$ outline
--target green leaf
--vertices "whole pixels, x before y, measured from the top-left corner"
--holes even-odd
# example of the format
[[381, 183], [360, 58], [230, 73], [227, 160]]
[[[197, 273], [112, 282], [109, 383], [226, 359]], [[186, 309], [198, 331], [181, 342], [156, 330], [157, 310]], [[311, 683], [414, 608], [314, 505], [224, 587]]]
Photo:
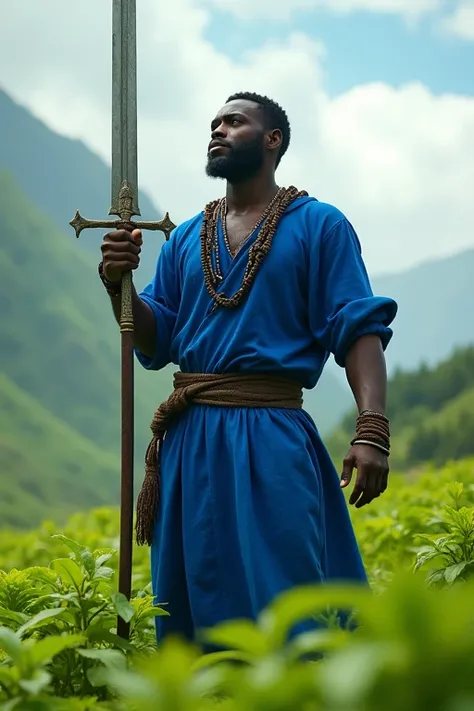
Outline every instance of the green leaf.
[[53, 636], [47, 637], [35, 643], [29, 653], [31, 662], [34, 666], [38, 666], [49, 663], [56, 655], [68, 648], [75, 647], [86, 642], [86, 638], [82, 635], [69, 635], [67, 636]]
[[100, 579], [109, 580], [114, 576], [115, 572], [112, 568], [104, 566], [102, 566], [96, 570], [94, 574], [94, 579]]
[[19, 681], [19, 686], [25, 691], [30, 694], [35, 695], [39, 694], [47, 688], [51, 680], [50, 674], [44, 670], [39, 670], [29, 679], [23, 679]]
[[16, 664], [20, 664], [23, 657], [24, 652], [20, 638], [18, 633], [13, 633], [10, 629], [2, 627], [4, 628], [0, 628], [0, 646], [13, 661]]
[[101, 662], [103, 664], [109, 669], [126, 669], [127, 663], [126, 658], [122, 652], [112, 649], [77, 649], [78, 654], [85, 658]]
[[340, 630], [314, 630], [297, 635], [289, 644], [286, 651], [289, 658], [293, 660], [306, 655], [320, 654], [340, 648], [350, 641], [350, 633]]
[[161, 607], [155, 605], [143, 611], [140, 611], [140, 618], [141, 620], [154, 617], [161, 616], [170, 616], [169, 612]]
[[88, 627], [87, 632], [87, 636], [90, 641], [94, 643], [104, 643], [111, 644], [116, 648], [128, 651], [133, 651], [135, 648], [133, 644], [127, 640], [124, 639], [113, 633], [101, 624], [96, 624], [96, 625]]
[[105, 553], [99, 556], [95, 561], [96, 570], [102, 566], [110, 560], [116, 554], [113, 552], [108, 552], [110, 553]]
[[429, 573], [431, 574], [427, 577], [426, 581], [429, 586], [441, 581], [445, 579], [445, 569], [439, 569]]
[[134, 609], [123, 593], [117, 593], [111, 596], [112, 602], [118, 615], [127, 623], [131, 621], [135, 613]]
[[382, 670], [403, 664], [406, 650], [401, 650], [395, 645], [373, 642], [361, 644], [351, 645], [326, 661], [320, 668], [320, 682], [325, 701], [324, 708], [365, 708], [364, 702]]
[[103, 667], [92, 667], [87, 670], [87, 677], [90, 683], [94, 687], [102, 687], [108, 685], [109, 673], [109, 669]]
[[267, 653], [268, 649], [265, 636], [261, 630], [253, 623], [247, 620], [236, 620], [219, 624], [209, 630], [202, 631], [201, 635], [205, 641], [218, 647], [223, 647], [232, 650], [237, 650], [258, 657]]
[[229, 651], [216, 652], [202, 655], [194, 663], [192, 667], [193, 671], [196, 672], [202, 669], [208, 668], [227, 661], [236, 661], [245, 663], [251, 665], [254, 660], [253, 655], [242, 652], [229, 650]]
[[80, 557], [82, 563], [84, 567], [90, 578], [93, 578], [96, 571], [96, 562], [91, 552], [87, 548], [81, 552]]
[[59, 540], [63, 543], [71, 550], [72, 550], [75, 555], [79, 556], [85, 550], [84, 546], [73, 540], [67, 537], [62, 534], [56, 534], [50, 537], [53, 539]]
[[298, 587], [280, 594], [259, 616], [259, 624], [268, 637], [272, 649], [279, 648], [285, 644], [287, 636], [296, 624], [312, 619], [319, 613], [328, 609], [354, 610], [358, 606], [365, 605], [370, 598], [370, 593], [366, 587], [357, 585], [339, 586], [320, 585]]
[[17, 633], [19, 637], [23, 636], [25, 632], [31, 631], [39, 628], [43, 626], [49, 622], [52, 618], [57, 617], [64, 613], [64, 608], [53, 608], [49, 609], [45, 609], [40, 612], [34, 616], [23, 625], [20, 628]]
[[75, 561], [69, 558], [63, 558], [59, 559], [56, 559], [51, 562], [51, 567], [58, 572], [64, 582], [71, 583], [71, 582], [78, 588], [82, 584], [84, 577], [82, 571]]
[[431, 560], [437, 557], [439, 554], [437, 550], [432, 550], [428, 552], [418, 556], [416, 563], [414, 567], [414, 571], [416, 572], [424, 565]]
[[3, 608], [0, 608], [0, 623], [7, 623], [9, 622], [14, 624], [19, 625], [23, 624], [29, 617], [24, 613], [17, 612]]
[[447, 583], [450, 584], [454, 583], [456, 579], [460, 576], [466, 567], [470, 563], [467, 561], [463, 561], [456, 564], [452, 565], [445, 569], [444, 573], [444, 577]]

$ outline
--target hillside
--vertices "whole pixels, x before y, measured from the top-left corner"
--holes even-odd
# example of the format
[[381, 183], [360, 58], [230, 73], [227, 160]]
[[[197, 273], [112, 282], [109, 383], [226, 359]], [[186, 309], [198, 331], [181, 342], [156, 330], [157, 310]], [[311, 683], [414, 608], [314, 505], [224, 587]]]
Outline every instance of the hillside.
[[[112, 219], [108, 214], [110, 203], [110, 167], [83, 143], [55, 133], [26, 109], [15, 102], [0, 88], [0, 168], [6, 169], [13, 176], [23, 192], [69, 239], [75, 239], [73, 230], [68, 224], [78, 208], [85, 217], [92, 219]], [[162, 233], [150, 233], [143, 247], [142, 268], [136, 282], [143, 286], [152, 275], [156, 258], [163, 240]], [[85, 250], [93, 254], [96, 262], [100, 259], [99, 245], [101, 238], [101, 231], [83, 231], [75, 250]], [[152, 220], [162, 217], [161, 211], [156, 208], [146, 193], [140, 192], [140, 206], [143, 219]]]
[[4, 375], [0, 375], [0, 521], [2, 526], [9, 525], [25, 528], [38, 523], [48, 514], [58, 522], [77, 510], [118, 500], [118, 464], [117, 457], [101, 449], [58, 418], [54, 416], [36, 400], [24, 392]]
[[391, 372], [398, 368], [411, 369], [417, 368], [423, 363], [434, 365], [449, 356], [455, 348], [474, 343], [474, 290], [472, 286], [472, 276], [474, 272], [474, 248], [444, 259], [430, 261], [402, 273], [372, 277], [372, 285], [375, 293], [391, 296], [399, 303], [399, 310], [394, 326], [394, 336], [387, 352], [388, 365]]
[[[0, 173], [0, 300], [2, 312], [0, 371], [5, 378], [52, 417], [44, 437], [44, 447], [51, 448], [50, 460], [63, 435], [54, 429], [61, 421], [78, 435], [96, 446], [90, 450], [91, 476], [94, 456], [100, 450], [108, 454], [107, 463], [118, 462], [120, 423], [120, 339], [107, 297], [96, 275], [96, 262], [92, 256], [78, 249], [74, 240], [68, 240], [60, 230], [34, 207], [6, 173]], [[136, 366], [136, 420], [137, 476], [141, 477], [144, 451], [150, 436], [149, 425], [154, 409], [168, 394], [171, 383], [171, 373], [151, 374]], [[27, 433], [32, 425], [29, 407], [22, 407], [10, 429], [10, 443], [16, 437], [15, 447], [19, 451], [31, 445]], [[10, 455], [2, 448], [0, 464], [3, 478], [11, 476], [8, 465]], [[53, 479], [60, 473], [51, 471], [45, 457], [41, 476]], [[110, 495], [117, 490], [110, 477], [103, 477]], [[98, 459], [94, 465], [96, 473], [102, 470], [102, 464]], [[70, 448], [70, 468], [77, 457]], [[70, 492], [66, 489], [63, 496], [68, 501]]]
[[[428, 461], [438, 466], [452, 460], [474, 455], [474, 346], [456, 349], [450, 357], [436, 366], [423, 365], [416, 370], [409, 372], [398, 370], [389, 381], [389, 400], [388, 415], [391, 421], [392, 443], [391, 466], [395, 469], [406, 469]], [[346, 416], [341, 425], [330, 437], [326, 438], [326, 443], [334, 460], [339, 463], [346, 452], [353, 435], [355, 412], [351, 411]]]

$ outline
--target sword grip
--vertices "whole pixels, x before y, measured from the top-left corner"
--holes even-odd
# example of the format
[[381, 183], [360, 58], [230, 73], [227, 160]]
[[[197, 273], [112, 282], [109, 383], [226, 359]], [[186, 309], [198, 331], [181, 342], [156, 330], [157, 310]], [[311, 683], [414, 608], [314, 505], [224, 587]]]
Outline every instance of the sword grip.
[[128, 332], [133, 332], [134, 328], [132, 300], [132, 271], [123, 272], [121, 287], [121, 302], [120, 325], [120, 329], [121, 333]]

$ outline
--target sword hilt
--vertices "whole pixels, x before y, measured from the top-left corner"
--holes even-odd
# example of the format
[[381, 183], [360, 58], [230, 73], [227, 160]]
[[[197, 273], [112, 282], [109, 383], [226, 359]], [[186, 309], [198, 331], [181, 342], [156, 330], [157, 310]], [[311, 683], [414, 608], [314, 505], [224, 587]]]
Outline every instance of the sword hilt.
[[[127, 181], [123, 181], [119, 194], [119, 207], [117, 213], [119, 219], [113, 220], [90, 220], [81, 216], [78, 209], [69, 224], [74, 228], [77, 239], [84, 229], [119, 229], [121, 225], [128, 224], [134, 229], [160, 231], [164, 233], [167, 242], [176, 225], [171, 221], [168, 212], [160, 221], [135, 221], [131, 219], [136, 213], [133, 212], [133, 190]], [[132, 301], [132, 271], [122, 273], [121, 290], [120, 332], [133, 332], [134, 328]]]

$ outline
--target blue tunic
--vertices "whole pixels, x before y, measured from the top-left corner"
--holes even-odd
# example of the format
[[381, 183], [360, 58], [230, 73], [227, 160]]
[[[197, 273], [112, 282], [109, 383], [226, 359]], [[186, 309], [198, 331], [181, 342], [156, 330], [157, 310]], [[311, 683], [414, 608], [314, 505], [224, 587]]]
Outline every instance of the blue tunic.
[[[337, 473], [310, 416], [303, 410], [224, 408], [194, 405], [170, 427], [162, 447], [161, 502], [151, 553], [152, 581], [156, 602], [167, 602], [170, 617], [157, 617], [157, 639], [174, 632], [192, 640], [196, 631], [230, 618], [253, 618], [280, 592], [296, 585], [328, 581], [367, 581]], [[245, 302], [236, 309], [211, 310], [212, 304], [204, 282], [200, 258], [200, 234], [203, 212], [178, 226], [160, 252], [154, 278], [140, 296], [152, 308], [156, 321], [156, 351], [152, 360], [136, 351], [137, 358], [144, 368], [158, 370], [173, 362], [181, 371], [204, 373], [254, 372], [276, 373], [296, 379], [306, 388], [314, 388], [331, 353], [342, 368], [347, 350], [354, 340], [365, 334], [378, 334], [385, 349], [392, 336], [390, 325], [398, 310], [394, 300], [373, 296], [356, 232], [342, 213], [332, 206], [304, 196], [293, 203], [282, 217], [268, 255]], [[240, 287], [252, 236], [234, 259], [227, 252], [220, 229], [220, 263], [224, 278], [219, 288], [229, 297]]]

